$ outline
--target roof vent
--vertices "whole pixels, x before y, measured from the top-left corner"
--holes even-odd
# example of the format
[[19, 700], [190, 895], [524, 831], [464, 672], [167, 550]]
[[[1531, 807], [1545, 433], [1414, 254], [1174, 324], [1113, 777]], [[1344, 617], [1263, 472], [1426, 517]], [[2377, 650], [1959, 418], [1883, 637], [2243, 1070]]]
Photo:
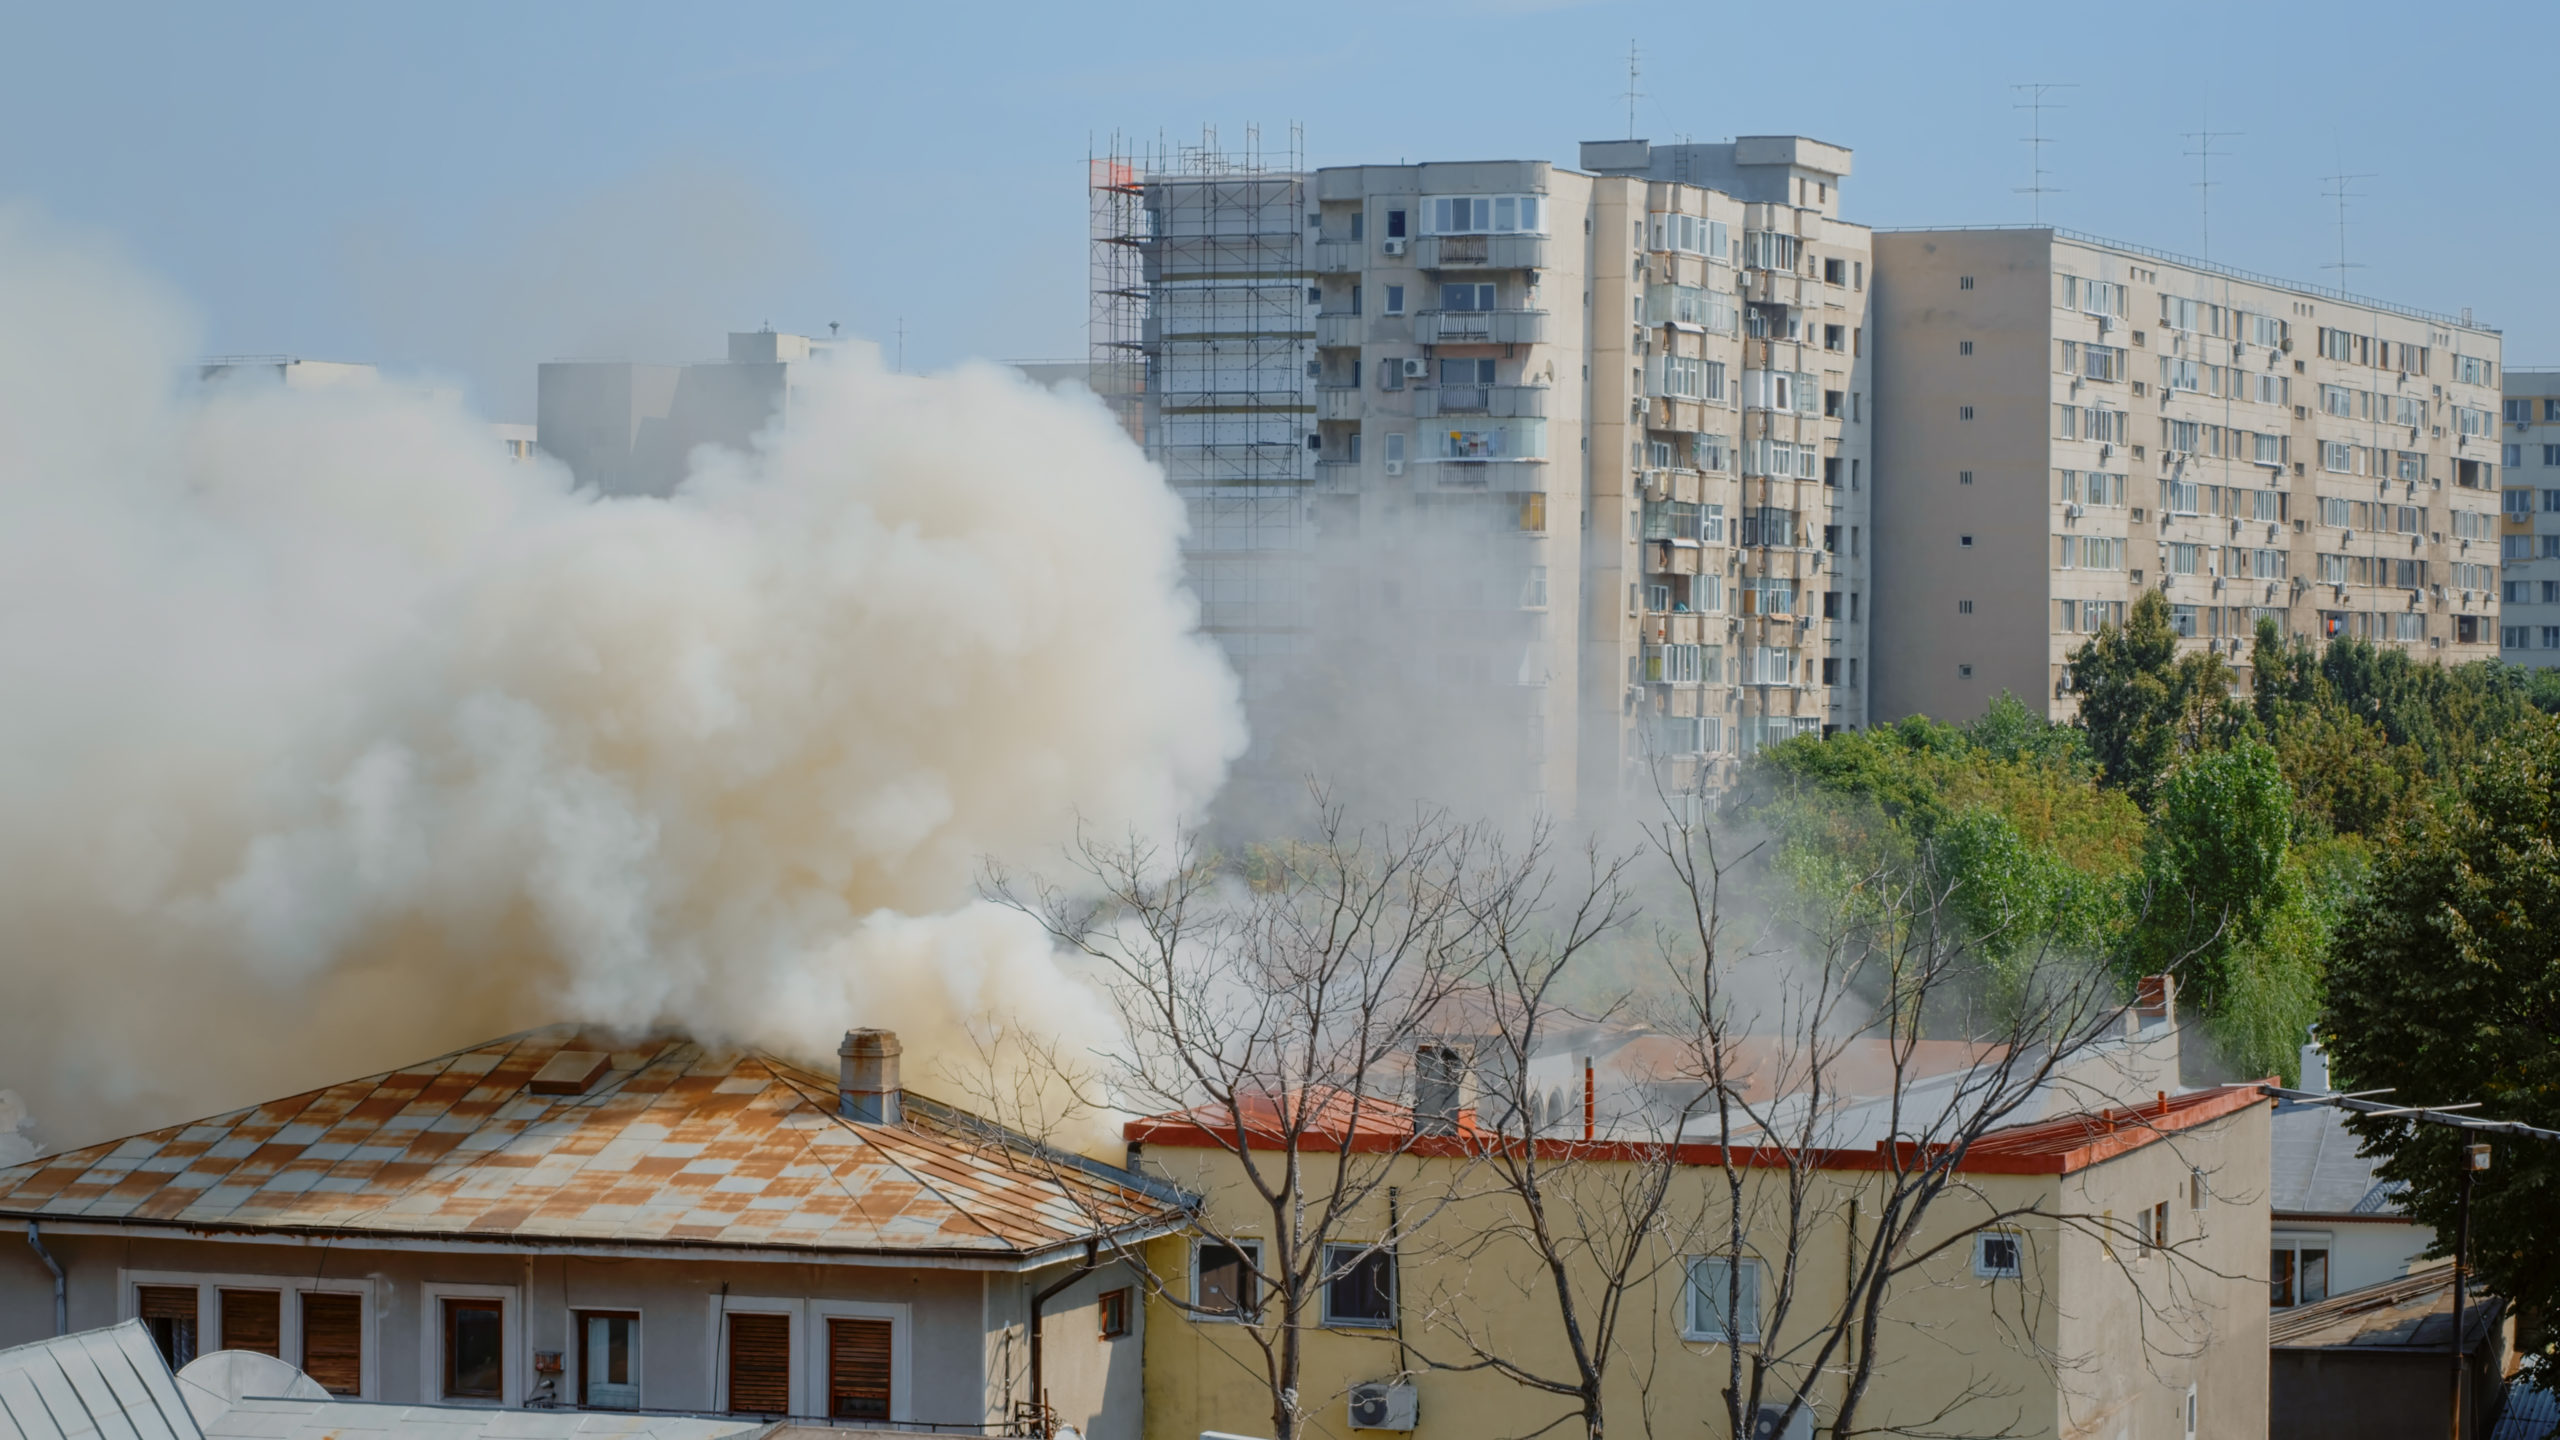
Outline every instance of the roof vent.
[[901, 1119], [901, 1091], [899, 1069], [902, 1048], [895, 1032], [883, 1029], [848, 1030], [840, 1046], [839, 1115], [847, 1120], [868, 1124], [897, 1124]]
[[565, 1049], [551, 1057], [529, 1082], [528, 1089], [532, 1094], [567, 1096], [582, 1095], [609, 1066], [607, 1053]]

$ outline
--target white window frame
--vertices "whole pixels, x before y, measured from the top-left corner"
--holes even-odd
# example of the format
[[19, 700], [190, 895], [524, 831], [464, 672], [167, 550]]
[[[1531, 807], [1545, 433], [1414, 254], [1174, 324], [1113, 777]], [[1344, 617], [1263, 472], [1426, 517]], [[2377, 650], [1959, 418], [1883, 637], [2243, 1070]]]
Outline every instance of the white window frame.
[[1198, 1323], [1251, 1323], [1253, 1311], [1241, 1309], [1232, 1313], [1213, 1312], [1201, 1309], [1201, 1277], [1200, 1252], [1211, 1245], [1238, 1250], [1246, 1256], [1247, 1269], [1259, 1290], [1262, 1242], [1253, 1236], [1225, 1239], [1194, 1237], [1189, 1252], [1189, 1301], [1192, 1308], [1187, 1318]]
[[[2005, 1229], [1992, 1229], [1975, 1234], [1972, 1252], [1972, 1273], [1978, 1278], [2007, 1279], [2022, 1278], [2027, 1250], [2026, 1236], [2021, 1232]], [[2007, 1241], [2013, 1246], [2013, 1263], [2006, 1267], [1993, 1266], [1987, 1254], [1993, 1241]]]
[[[426, 1282], [421, 1284], [420, 1403], [496, 1409], [523, 1408], [525, 1392], [524, 1369], [526, 1338], [518, 1287], [512, 1286]], [[496, 1401], [447, 1397], [442, 1390], [444, 1359], [443, 1301], [450, 1299], [493, 1299], [501, 1300], [502, 1350], [501, 1398]]]
[[644, 1348], [647, 1342], [646, 1309], [638, 1304], [569, 1305], [566, 1311], [570, 1326], [570, 1340], [563, 1364], [561, 1393], [556, 1401], [561, 1407], [576, 1410], [588, 1409], [582, 1402], [586, 1340], [580, 1316], [630, 1316], [633, 1328], [630, 1350], [630, 1370], [633, 1377], [632, 1388], [639, 1393], [639, 1402], [631, 1408], [598, 1407], [595, 1414], [639, 1413], [651, 1409], [645, 1377]]
[[379, 1400], [381, 1319], [375, 1308], [375, 1282], [368, 1278], [339, 1279], [222, 1272], [118, 1268], [116, 1275], [118, 1320], [140, 1318], [139, 1287], [193, 1287], [197, 1293], [198, 1355], [208, 1354], [219, 1345], [218, 1291], [225, 1288], [281, 1291], [278, 1346], [286, 1363], [300, 1367], [303, 1293], [359, 1293], [363, 1298], [361, 1348], [362, 1386], [356, 1399]]
[[[1335, 1241], [1326, 1244], [1324, 1270], [1326, 1275], [1318, 1301], [1319, 1318], [1322, 1326], [1329, 1329], [1382, 1330], [1394, 1327], [1400, 1302], [1400, 1274], [1395, 1250], [1383, 1244]], [[1331, 1311], [1332, 1287], [1338, 1277], [1333, 1276], [1337, 1251], [1367, 1252], [1384, 1257], [1387, 1265], [1389, 1314], [1384, 1320], [1346, 1319], [1338, 1317]]]
[[837, 1318], [887, 1320], [891, 1326], [891, 1411], [888, 1423], [910, 1423], [914, 1420], [912, 1376], [912, 1305], [899, 1303], [812, 1298], [806, 1305], [806, 1374], [808, 1390], [799, 1412], [828, 1421], [827, 1367], [829, 1359], [828, 1320]]
[[[1760, 1321], [1761, 1283], [1766, 1269], [1756, 1257], [1690, 1256], [1683, 1267], [1684, 1283], [1680, 1295], [1681, 1313], [1679, 1319], [1681, 1337], [1685, 1342], [1709, 1344], [1749, 1344], [1761, 1340]], [[1749, 1295], [1751, 1312], [1742, 1333], [1707, 1331], [1699, 1328], [1701, 1300], [1705, 1293], [1700, 1284], [1700, 1273], [1708, 1267], [1735, 1264], [1750, 1267], [1753, 1277]]]

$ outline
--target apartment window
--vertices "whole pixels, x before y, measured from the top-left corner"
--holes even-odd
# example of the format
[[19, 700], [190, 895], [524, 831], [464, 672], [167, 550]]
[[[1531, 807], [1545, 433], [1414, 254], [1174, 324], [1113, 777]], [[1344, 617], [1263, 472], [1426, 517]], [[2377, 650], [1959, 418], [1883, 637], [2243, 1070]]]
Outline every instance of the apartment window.
[[1428, 201], [1432, 234], [1543, 233], [1542, 197], [1533, 195], [1511, 196], [1437, 196]]
[[2277, 1309], [2319, 1302], [2328, 1297], [2329, 1241], [2327, 1236], [2290, 1237], [2278, 1234], [2271, 1243], [2271, 1303]]
[[1441, 287], [1441, 308], [1445, 311], [1470, 312], [1492, 310], [1496, 308], [1496, 286], [1490, 283], [1461, 283], [1443, 283]]
[[1365, 238], [1365, 213], [1355, 209], [1349, 217], [1350, 231], [1350, 239], [1356, 242]]
[[1721, 1257], [1695, 1257], [1687, 1266], [1687, 1301], [1684, 1328], [1684, 1339], [1714, 1343], [1750, 1342], [1759, 1339], [1760, 1265], [1756, 1260]]
[[137, 1286], [138, 1315], [164, 1360], [174, 1370], [189, 1364], [199, 1354], [198, 1305], [199, 1291], [195, 1285], [163, 1286]]
[[1959, 290], [1969, 291], [1975, 289], [1975, 277], [1967, 275], [1959, 278]]
[[1133, 1291], [1124, 1287], [1102, 1292], [1097, 1299], [1099, 1338], [1107, 1340], [1125, 1337], [1132, 1333], [1133, 1313]]
[[1828, 620], [1835, 620], [1841, 617], [1841, 591], [1826, 591], [1823, 595], [1821, 607], [1821, 617]]
[[2503, 417], [2507, 423], [2518, 425], [2530, 424], [2531, 401], [2522, 399], [2509, 399], [2503, 402]]
[[2542, 403], [2542, 419], [2546, 422], [2560, 422], [2560, 398], [2545, 398]]
[[1960, 548], [1971, 549], [1974, 545], [1974, 536], [1970, 534], [1964, 534], [1959, 537]]
[[2502, 504], [2504, 512], [2510, 520], [2521, 521], [2528, 519], [2532, 511], [2534, 502], [2534, 492], [2526, 489], [2510, 489], [2502, 492]]
[[281, 1292], [276, 1290], [224, 1288], [218, 1291], [220, 1348], [252, 1351], [281, 1359]]
[[1960, 407], [1960, 420], [1970, 421], [1975, 418], [1975, 407], [1968, 405]]
[[1970, 485], [1974, 483], [1974, 472], [1967, 470], [1959, 472], [1959, 483], [1963, 485]]
[[2506, 443], [2501, 446], [2501, 463], [2510, 469], [2523, 466], [2523, 446], [2518, 443]]
[[[442, 1338], [442, 1396], [447, 1399], [498, 1401], [503, 1399], [505, 1343], [504, 1302], [496, 1298], [445, 1298], [440, 1302]], [[788, 1405], [769, 1413], [782, 1413]]]
[[1824, 390], [1823, 395], [1823, 414], [1828, 418], [1845, 418], [1845, 392], [1838, 390]]
[[1394, 1323], [1395, 1278], [1392, 1254], [1384, 1249], [1355, 1245], [1329, 1245], [1326, 1249], [1327, 1280], [1324, 1295], [1324, 1324], [1337, 1326], [1386, 1327]]
[[1228, 1243], [1202, 1241], [1195, 1248], [1193, 1304], [1197, 1310], [1211, 1315], [1248, 1316], [1258, 1313], [1258, 1242], [1247, 1241]]
[[1384, 287], [1384, 296], [1383, 315], [1397, 316], [1405, 314], [1405, 286], [1398, 284], [1389, 284]]
[[638, 1356], [640, 1317], [634, 1312], [577, 1311], [578, 1382], [577, 1401], [581, 1408], [604, 1410], [637, 1410], [641, 1404]]
[[1407, 212], [1402, 209], [1391, 209], [1386, 212], [1386, 235], [1391, 238], [1404, 238], [1407, 234]]
[[1975, 1236], [1973, 1260], [1973, 1272], [1978, 1278], [2017, 1278], [2022, 1272], [2023, 1238], [2014, 1232], [1992, 1231]]
[[858, 1318], [837, 1316], [828, 1318], [828, 1414], [831, 1419], [884, 1420], [891, 1418], [892, 1384], [893, 1322], [884, 1318]]
[[1957, 601], [1957, 613], [1967, 615], [1974, 613], [1974, 602], [1968, 598]]
[[2540, 635], [2540, 648], [2549, 649], [2560, 649], [2560, 626], [2542, 626], [2539, 631]]
[[2168, 1247], [2168, 1230], [2169, 1204], [2164, 1200], [2143, 1210], [2139, 1217], [2140, 1254], [2146, 1257], [2154, 1251]]
[[1825, 325], [1823, 332], [1823, 343], [1826, 350], [1837, 352], [1846, 350], [1847, 338], [1846, 327], [1838, 325]]
[[1842, 259], [1830, 258], [1822, 261], [1824, 283], [1837, 286], [1845, 286], [1847, 282], [1846, 262]]
[[360, 1397], [363, 1391], [363, 1317], [366, 1297], [358, 1293], [307, 1291], [298, 1294], [302, 1372], [334, 1396]]
[[1974, 671], [1973, 665], [1969, 663], [1962, 663], [1957, 666], [1959, 678], [1969, 679], [1973, 677]]
[[731, 1313], [727, 1315], [727, 1411], [733, 1415], [788, 1415], [791, 1401], [791, 1316], [784, 1314]]
[[[1971, 356], [1974, 352], [1974, 342], [1970, 340], [1961, 340], [1959, 344], [1959, 356]], [[1828, 327], [1835, 332], [1839, 327]]]

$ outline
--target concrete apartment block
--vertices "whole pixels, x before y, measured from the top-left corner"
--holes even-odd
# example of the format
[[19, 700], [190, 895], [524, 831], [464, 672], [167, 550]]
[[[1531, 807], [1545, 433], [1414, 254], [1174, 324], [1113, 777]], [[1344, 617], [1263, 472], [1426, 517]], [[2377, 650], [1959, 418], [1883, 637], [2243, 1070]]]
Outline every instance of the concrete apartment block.
[[2450, 664], [2491, 656], [2498, 642], [2498, 332], [2471, 323], [2043, 227], [1879, 232], [1875, 529], [1888, 538], [1875, 557], [1874, 718], [1970, 719], [2004, 689], [2068, 718], [2068, 655], [2151, 587], [2167, 592], [2187, 648], [2219, 650], [2246, 676], [2255, 621], [2270, 616], [2290, 634], [2360, 637]]
[[609, 495], [667, 496], [686, 475], [692, 453], [703, 444], [743, 449], [781, 414], [789, 399], [792, 367], [824, 358], [841, 342], [766, 330], [730, 333], [725, 360], [685, 364], [588, 360], [549, 362], [538, 366], [537, 448], [567, 463], [579, 484]]
[[2503, 379], [2500, 657], [2512, 663], [2539, 667], [2560, 664], [2560, 368], [2508, 369]]
[[[1130, 411], [1192, 513], [1188, 560], [1205, 627], [1239, 665], [1257, 739], [1243, 777], [1295, 778], [1291, 731], [1386, 735], [1441, 714], [1417, 757], [1564, 813], [1667, 791], [1692, 799], [1722, 788], [1740, 755], [1771, 739], [1864, 722], [1868, 239], [1837, 215], [1848, 151], [1797, 137], [1751, 137], [1724, 145], [1587, 144], [1581, 172], [1524, 159], [1130, 177], [1146, 204], [1145, 396]], [[1391, 691], [1406, 697], [1393, 717], [1362, 701]]]

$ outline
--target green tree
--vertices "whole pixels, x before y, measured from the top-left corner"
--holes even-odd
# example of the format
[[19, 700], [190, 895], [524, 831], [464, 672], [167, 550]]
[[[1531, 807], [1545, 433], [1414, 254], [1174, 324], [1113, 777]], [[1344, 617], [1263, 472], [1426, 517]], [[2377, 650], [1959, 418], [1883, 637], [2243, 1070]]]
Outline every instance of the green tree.
[[2245, 736], [2226, 748], [2192, 753], [2162, 780], [2129, 905], [2137, 919], [2119, 960], [2129, 976], [2172, 970], [2231, 1060], [2248, 1074], [2291, 1073], [2301, 1034], [2318, 1012], [2321, 958], [2327, 930], [2319, 896], [2292, 858], [2295, 800], [2270, 745]]
[[[2380, 860], [2368, 890], [2341, 923], [2330, 970], [2325, 1029], [2340, 1079], [2354, 1089], [2387, 1087], [2402, 1104], [2478, 1101], [2483, 1115], [2560, 1129], [2560, 740], [2546, 728], [2491, 747], [2463, 779], [2458, 802], [2420, 815]], [[2560, 1248], [2550, 1243], [2553, 1218], [2560, 1215], [2560, 1144], [2499, 1141], [2493, 1170], [2479, 1177], [2472, 1210], [2472, 1256], [2484, 1285], [2544, 1322], [2533, 1348], [2546, 1375], [2559, 1366], [2550, 1319], [2560, 1315]], [[2362, 1117], [2353, 1123], [2386, 1158], [2382, 1174], [2409, 1184], [2409, 1211], [2437, 1229], [2440, 1254], [2452, 1239], [2462, 1131]]]
[[2103, 777], [2148, 809], [2156, 786], [2181, 754], [2227, 743], [2245, 728], [2248, 712], [2229, 697], [2236, 676], [2217, 653], [2179, 653], [2171, 603], [2162, 591], [2146, 591], [2133, 606], [2123, 627], [2106, 626], [2070, 656], [2071, 690], [2079, 699], [2081, 724]]

